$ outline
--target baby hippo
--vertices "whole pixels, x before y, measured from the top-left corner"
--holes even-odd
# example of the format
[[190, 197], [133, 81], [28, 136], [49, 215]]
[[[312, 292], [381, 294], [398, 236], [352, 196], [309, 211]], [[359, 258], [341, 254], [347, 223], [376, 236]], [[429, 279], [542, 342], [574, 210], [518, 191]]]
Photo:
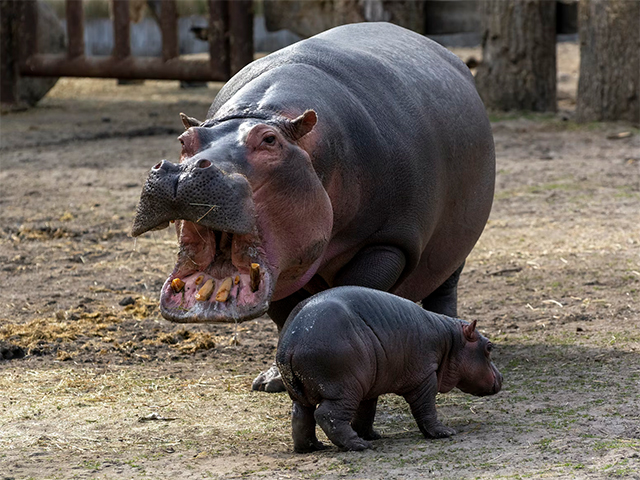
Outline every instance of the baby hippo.
[[421, 432], [428, 438], [449, 437], [457, 432], [438, 421], [435, 404], [436, 392], [447, 392], [456, 387], [464, 392], [480, 396], [496, 394], [501, 390], [502, 376], [490, 360], [492, 344], [476, 330], [476, 321], [470, 323], [426, 311], [413, 302], [388, 293], [361, 287], [348, 286], [330, 289], [314, 296], [296, 307], [283, 327], [278, 346], [276, 360], [292, 402], [292, 433], [295, 452], [308, 452], [325, 448], [315, 435], [316, 421], [332, 442], [343, 450], [362, 450], [372, 447], [368, 441], [380, 438], [373, 425], [378, 397], [386, 393], [396, 393], [406, 399]]

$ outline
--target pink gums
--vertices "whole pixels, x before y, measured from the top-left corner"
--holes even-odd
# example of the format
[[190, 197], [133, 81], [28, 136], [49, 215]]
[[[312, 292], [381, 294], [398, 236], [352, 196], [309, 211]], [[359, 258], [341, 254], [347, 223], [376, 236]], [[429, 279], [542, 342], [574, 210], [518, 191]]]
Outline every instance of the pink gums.
[[[219, 321], [224, 322], [241, 321], [256, 317], [266, 311], [273, 288], [273, 276], [264, 251], [257, 235], [233, 235], [221, 232], [216, 232], [191, 222], [181, 221], [176, 225], [181, 248], [175, 269], [162, 288], [161, 302], [164, 316], [175, 321], [195, 322]], [[250, 272], [252, 263], [260, 264], [260, 282], [257, 289], [252, 289]], [[226, 279], [231, 279], [232, 286], [225, 300], [217, 301], [216, 296]], [[210, 279], [214, 285], [209, 297], [197, 299], [197, 295]], [[178, 278], [183, 284], [176, 285], [171, 282]], [[221, 243], [217, 245], [216, 235]]]

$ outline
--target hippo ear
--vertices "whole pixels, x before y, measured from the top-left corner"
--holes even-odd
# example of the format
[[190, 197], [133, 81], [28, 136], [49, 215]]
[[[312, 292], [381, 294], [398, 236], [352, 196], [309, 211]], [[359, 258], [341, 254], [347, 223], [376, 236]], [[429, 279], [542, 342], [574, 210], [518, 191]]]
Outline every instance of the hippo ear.
[[201, 125], [203, 123], [198, 120], [192, 117], [190, 117], [183, 113], [180, 113], [179, 115], [186, 130], [192, 127], [197, 127]]
[[289, 123], [287, 128], [293, 140], [296, 141], [311, 131], [316, 124], [318, 119], [316, 112], [313, 110], [306, 110], [302, 115], [291, 121]]
[[478, 340], [478, 335], [476, 331], [476, 327], [477, 321], [475, 320], [470, 324], [466, 325], [468, 324], [463, 325], [463, 333], [467, 341], [472, 342], [474, 342]]

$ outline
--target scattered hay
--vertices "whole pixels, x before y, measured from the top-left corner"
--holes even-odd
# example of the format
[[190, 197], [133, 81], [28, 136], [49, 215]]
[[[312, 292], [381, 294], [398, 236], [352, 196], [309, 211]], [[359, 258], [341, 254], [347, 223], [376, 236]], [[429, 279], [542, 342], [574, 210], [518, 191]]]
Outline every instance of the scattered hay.
[[142, 296], [135, 299], [135, 303], [131, 305], [127, 305], [124, 309], [124, 311], [133, 315], [133, 317], [139, 320], [145, 319], [155, 312], [157, 308], [157, 301], [152, 301], [146, 297]]
[[48, 343], [61, 343], [74, 342], [82, 335], [92, 337], [103, 337], [108, 326], [121, 321], [113, 312], [86, 312], [81, 307], [64, 312], [58, 312], [54, 317], [46, 318], [38, 318], [24, 324], [14, 324], [6, 322], [0, 329], [0, 340], [8, 340], [24, 348], [31, 354], [35, 353]]
[[41, 227], [35, 228], [28, 227], [24, 225], [21, 225], [16, 233], [11, 235], [12, 240], [19, 242], [23, 240], [36, 241], [44, 241], [54, 239], [68, 238], [76, 236], [75, 233], [60, 227], [54, 227], [50, 225], [46, 225]]
[[193, 354], [201, 350], [209, 350], [215, 348], [215, 342], [211, 334], [199, 332], [192, 335], [190, 339], [182, 344], [177, 346], [178, 350], [184, 353], [188, 353]]
[[59, 361], [67, 361], [72, 359], [72, 355], [69, 353], [65, 351], [60, 350], [57, 352], [56, 359]]
[[64, 222], [70, 221], [74, 219], [75, 218], [73, 214], [71, 212], [67, 211], [65, 211], [61, 216], [59, 219], [59, 221]]
[[84, 305], [65, 311], [58, 311], [46, 318], [37, 318], [29, 322], [21, 324], [4, 320], [0, 330], [0, 342], [5, 341], [23, 349], [29, 355], [55, 355], [57, 360], [62, 361], [76, 359], [80, 355], [89, 355], [94, 354], [102, 356], [115, 353], [120, 356], [129, 357], [134, 356], [142, 360], [153, 358], [152, 350], [169, 348], [183, 354], [194, 354], [198, 352], [213, 349], [218, 345], [234, 344], [234, 340], [224, 336], [215, 336], [210, 333], [195, 331], [169, 324], [163, 326], [153, 323], [151, 328], [143, 322], [157, 313], [157, 303], [143, 296], [135, 298], [135, 302], [119, 311], [112, 306], [100, 305], [95, 307], [97, 311], [88, 311]]

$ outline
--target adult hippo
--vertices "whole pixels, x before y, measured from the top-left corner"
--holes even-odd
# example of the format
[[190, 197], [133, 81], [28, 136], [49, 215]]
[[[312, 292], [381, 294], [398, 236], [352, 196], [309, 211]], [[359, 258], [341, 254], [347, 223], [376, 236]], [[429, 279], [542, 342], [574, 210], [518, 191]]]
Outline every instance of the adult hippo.
[[[180, 247], [175, 268], [161, 291], [161, 315], [174, 322], [242, 322], [268, 313], [280, 330], [294, 306], [314, 293], [340, 285], [358, 285], [391, 292], [414, 301], [422, 300], [424, 308], [451, 316], [456, 316], [456, 287], [465, 259], [483, 230], [491, 208], [494, 187], [495, 159], [491, 128], [468, 67], [453, 54], [427, 38], [389, 23], [362, 23], [338, 27], [257, 60], [236, 74], [217, 95], [204, 122], [182, 115], [187, 131], [179, 137], [183, 147], [179, 164], [162, 161], [152, 168], [142, 193], [132, 232], [133, 237], [175, 221]], [[272, 391], [284, 389], [276, 369], [255, 379], [254, 388]]]

